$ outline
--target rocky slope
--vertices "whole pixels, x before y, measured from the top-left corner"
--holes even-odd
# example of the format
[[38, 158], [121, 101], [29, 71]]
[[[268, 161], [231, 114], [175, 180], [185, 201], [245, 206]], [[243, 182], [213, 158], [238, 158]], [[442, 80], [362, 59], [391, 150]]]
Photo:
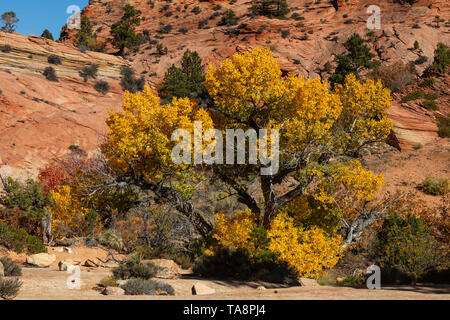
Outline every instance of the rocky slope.
[[[83, 12], [92, 22], [100, 40], [105, 42], [109, 36], [110, 26], [122, 16], [121, 7], [127, 2], [141, 10], [143, 21], [137, 31], [147, 32], [150, 36], [139, 52], [131, 54], [127, 57], [135, 69], [145, 74], [149, 84], [153, 86], [159, 82], [170, 65], [178, 62], [186, 49], [195, 50], [199, 53], [205, 63], [217, 64], [237, 51], [242, 51], [257, 46], [270, 46], [285, 73], [294, 73], [308, 76], [326, 78], [330, 75], [322, 71], [326, 62], [333, 62], [335, 55], [344, 52], [343, 44], [348, 37], [355, 32], [366, 38], [368, 44], [372, 47], [378, 58], [385, 66], [400, 62], [406, 63], [417, 60], [420, 55], [426, 56], [428, 61], [415, 67], [420, 74], [432, 62], [435, 47], [439, 41], [450, 44], [450, 4], [444, 0], [390, 1], [386, 0], [375, 3], [381, 8], [381, 29], [373, 31], [373, 35], [368, 35], [367, 21], [370, 15], [366, 9], [375, 2], [367, 0], [310, 1], [300, 0], [287, 0], [291, 10], [286, 19], [272, 19], [251, 14], [251, 2], [246, 0], [228, 1], [213, 0], [209, 1], [187, 0], [158, 1], [118, 0], [91, 0]], [[395, 133], [401, 147], [408, 148], [418, 143], [429, 143], [437, 139], [437, 127], [433, 114], [421, 107], [400, 103], [401, 95], [396, 95], [396, 100], [390, 114], [395, 123]], [[222, 27], [217, 24], [228, 9], [233, 9], [239, 19], [236, 25]], [[64, 28], [62, 32], [62, 41], [70, 43], [76, 31]], [[444, 87], [444, 95], [442, 113], [448, 112], [448, 86]], [[168, 47], [168, 54], [160, 56], [156, 51], [156, 42]], [[413, 50], [415, 40], [418, 41], [421, 50]], [[108, 44], [107, 52], [117, 51]], [[436, 16], [445, 21], [436, 22]]]
[[[122, 90], [118, 82], [121, 66], [128, 63], [122, 59], [106, 54], [89, 52], [83, 53], [72, 47], [34, 36], [27, 37], [16, 34], [7, 34], [0, 32], [0, 46], [10, 46], [10, 50], [3, 50], [0, 55], [0, 173], [10, 175], [34, 175], [37, 169], [52, 159], [67, 153], [72, 145], [88, 151], [94, 149], [98, 144], [101, 134], [105, 132], [106, 126], [104, 122], [109, 110], [119, 108], [122, 97]], [[87, 63], [96, 63], [100, 66], [97, 79], [107, 80], [112, 88], [105, 96], [93, 89], [94, 81], [90, 79], [86, 84], [77, 72]], [[47, 60], [52, 53], [61, 57], [62, 64], [54, 67], [60, 82], [50, 82], [42, 74], [43, 70], [50, 65]]]
[[[125, 60], [114, 55], [91, 52], [81, 53], [71, 44], [77, 31], [63, 28], [61, 42], [54, 42], [39, 37], [0, 33], [0, 45], [11, 45], [11, 52], [0, 52], [0, 166], [0, 172], [9, 174], [25, 170], [31, 175], [50, 160], [67, 152], [69, 146], [77, 146], [86, 151], [95, 150], [105, 130], [104, 121], [110, 109], [119, 109], [123, 93], [118, 82], [120, 65], [129, 64], [145, 77], [148, 84], [153, 87], [160, 82], [169, 65], [179, 62], [186, 49], [197, 50], [205, 63], [217, 64], [234, 53], [258, 46], [270, 46], [285, 74], [292, 73], [327, 79], [329, 74], [322, 70], [326, 62], [333, 62], [335, 55], [344, 52], [343, 43], [353, 33], [358, 33], [365, 38], [384, 65], [391, 65], [399, 61], [406, 63], [416, 60], [421, 55], [428, 57], [428, 61], [416, 66], [420, 74], [432, 60], [434, 49], [439, 41], [450, 44], [450, 4], [444, 0], [393, 1], [389, 0], [378, 1], [377, 5], [381, 8], [381, 29], [367, 36], [367, 8], [374, 1], [364, 0], [313, 1], [287, 0], [291, 10], [286, 19], [272, 19], [251, 14], [249, 0], [220, 1], [177, 0], [165, 1], [119, 0], [91, 0], [82, 12], [89, 17], [98, 35], [98, 40], [106, 43], [106, 53], [116, 52], [107, 41], [111, 25], [121, 18], [123, 4], [130, 3], [142, 11], [142, 23], [138, 31], [149, 35], [139, 52], [128, 54]], [[407, 88], [406, 92], [396, 93], [390, 115], [395, 124], [395, 140], [404, 149], [419, 144], [437, 144], [446, 142], [437, 136], [435, 113], [425, 109], [416, 101], [401, 103], [404, 94], [417, 88], [417, 83]], [[78, 72], [87, 62], [100, 64], [99, 79], [108, 80], [112, 90], [104, 96], [93, 89], [94, 80], [84, 83]], [[48, 82], [42, 74], [43, 69], [49, 65], [47, 58], [51, 54], [62, 56], [62, 65], [55, 66], [60, 82]], [[443, 115], [449, 112], [449, 87], [450, 79], [447, 75], [437, 82], [442, 95], [436, 100]], [[218, 26], [227, 9], [232, 9], [239, 18], [236, 25]], [[157, 42], [168, 47], [168, 55], [158, 55], [156, 47]], [[422, 51], [413, 49], [416, 39]], [[436, 15], [445, 21], [436, 22]]]

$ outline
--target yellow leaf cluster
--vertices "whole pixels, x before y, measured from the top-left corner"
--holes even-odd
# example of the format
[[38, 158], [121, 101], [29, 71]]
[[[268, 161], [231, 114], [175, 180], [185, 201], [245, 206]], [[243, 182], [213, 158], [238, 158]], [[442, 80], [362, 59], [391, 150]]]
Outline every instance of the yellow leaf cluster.
[[297, 229], [294, 225], [293, 219], [284, 213], [280, 213], [272, 222], [268, 235], [270, 239], [269, 249], [274, 252], [279, 254], [279, 260], [287, 263], [296, 269], [300, 276], [315, 278], [324, 273], [326, 269], [332, 268], [337, 263], [343, 252], [341, 246], [342, 240], [341, 236], [329, 237], [320, 228], [314, 227], [308, 230]]
[[216, 215], [216, 225], [214, 237], [222, 246], [236, 249], [241, 248], [247, 248], [251, 232], [256, 225], [256, 217], [249, 208], [248, 210], [237, 211], [237, 212], [233, 219], [221, 212]]
[[[285, 262], [296, 269], [299, 275], [307, 277], [316, 277], [325, 272], [325, 270], [333, 267], [338, 261], [343, 251], [341, 247], [342, 239], [340, 236], [327, 236], [323, 230], [314, 226], [307, 230], [303, 230], [295, 227], [293, 218], [289, 217], [286, 213], [282, 212], [272, 221], [271, 227], [268, 231], [267, 235], [270, 242], [267, 249], [279, 255], [279, 261]], [[221, 246], [236, 249], [246, 249], [250, 255], [255, 249], [249, 235], [257, 224], [257, 217], [249, 210], [238, 211], [232, 220], [222, 212], [216, 215], [217, 222], [214, 237]], [[216, 248], [210, 247], [205, 253], [210, 255], [214, 253]]]
[[52, 214], [52, 228], [56, 237], [59, 238], [70, 235], [79, 235], [84, 231], [85, 225], [85, 215], [87, 214], [88, 210], [84, 208], [79, 200], [71, 194], [71, 188], [67, 185], [61, 185], [56, 190], [52, 190], [51, 193], [54, 203], [50, 210]]
[[106, 122], [109, 128], [107, 142], [103, 148], [105, 153], [116, 170], [128, 172], [132, 163], [134, 170], [150, 179], [157, 179], [167, 174], [187, 170], [187, 165], [176, 165], [172, 162], [171, 155], [172, 149], [177, 142], [171, 141], [172, 133], [177, 129], [185, 129], [193, 135], [194, 121], [203, 121], [203, 132], [213, 127], [213, 122], [206, 110], [199, 107], [196, 102], [187, 98], [174, 98], [171, 104], [161, 106], [160, 99], [147, 86], [143, 91], [135, 93], [125, 92], [122, 112], [112, 112]]
[[363, 82], [358, 81], [354, 74], [350, 74], [346, 77], [344, 85], [337, 85], [335, 91], [339, 96], [342, 103], [342, 114], [340, 118], [341, 126], [347, 128], [347, 132], [344, 143], [352, 145], [360, 143], [363, 141], [371, 141], [379, 139], [385, 139], [390, 132], [393, 126], [392, 122], [387, 116], [387, 110], [391, 105], [390, 89], [384, 88], [380, 80], [376, 82], [370, 79]]

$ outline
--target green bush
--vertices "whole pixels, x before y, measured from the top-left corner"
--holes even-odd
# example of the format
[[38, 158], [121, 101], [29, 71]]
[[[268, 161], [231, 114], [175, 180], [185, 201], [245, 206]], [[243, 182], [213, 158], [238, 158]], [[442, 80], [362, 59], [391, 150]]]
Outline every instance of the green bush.
[[433, 78], [427, 78], [423, 80], [419, 85], [421, 87], [428, 87], [432, 88], [435, 83], [435, 79]]
[[46, 67], [44, 70], [43, 74], [46, 78], [47, 80], [55, 82], [59, 82], [59, 80], [56, 74], [56, 72], [54, 68], [52, 67]]
[[402, 102], [406, 102], [419, 99], [422, 98], [424, 98], [425, 94], [425, 92], [421, 90], [416, 90], [415, 92], [409, 93], [402, 98]]
[[3, 185], [4, 191], [0, 198], [0, 204], [5, 207], [0, 211], [0, 219], [12, 226], [16, 228], [23, 229], [28, 233], [36, 236], [41, 225], [41, 219], [46, 215], [46, 209], [52, 202], [51, 198], [44, 190], [42, 184], [29, 179], [22, 183], [8, 176]]
[[41, 37], [51, 40], [54, 40], [54, 38], [51, 32], [47, 29], [45, 29], [42, 34]]
[[99, 285], [103, 287], [117, 287], [119, 286], [115, 277], [113, 276], [108, 276], [110, 277], [106, 277], [100, 280]]
[[118, 251], [122, 251], [124, 249], [124, 245], [123, 241], [121, 237], [117, 232], [117, 231], [113, 229], [110, 229], [106, 230], [100, 235], [99, 240], [100, 244]]
[[146, 280], [155, 277], [158, 270], [158, 267], [153, 264], [154, 263], [141, 264], [134, 260], [128, 260], [122, 263], [111, 271], [116, 279], [122, 279], [124, 280], [132, 278], [140, 278]]
[[104, 95], [108, 93], [110, 89], [109, 83], [105, 81], [101, 80], [100, 80], [95, 83], [94, 88], [97, 92], [102, 93]]
[[14, 228], [5, 223], [0, 222], [0, 244], [19, 253], [26, 251], [26, 252], [30, 254], [34, 254], [43, 252], [47, 252], [47, 250], [40, 238], [30, 235], [24, 230]]
[[441, 74], [445, 73], [447, 67], [450, 63], [450, 49], [446, 45], [442, 43], [438, 43], [437, 47], [434, 53], [434, 59], [433, 63], [431, 66], [432, 70]]
[[447, 114], [447, 117], [439, 116], [437, 116], [438, 124], [438, 135], [443, 138], [447, 138], [450, 137], [450, 118]]
[[448, 192], [449, 184], [448, 179], [444, 178], [437, 180], [429, 176], [423, 181], [423, 182], [420, 187], [423, 192], [430, 195], [443, 195]]
[[90, 64], [83, 66], [82, 70], [79, 71], [79, 75], [84, 79], [84, 82], [87, 82], [90, 78], [95, 79], [96, 79], [98, 71], [99, 65], [94, 63], [93, 63], [91, 64]]
[[223, 15], [220, 21], [219, 20], [218, 26], [229, 26], [236, 25], [238, 21], [238, 17], [236, 15], [233, 10], [227, 10]]
[[159, 281], [140, 279], [135, 278], [127, 281], [121, 288], [124, 289], [126, 295], [154, 295], [158, 294], [158, 291], [163, 291], [170, 295], [174, 295], [175, 293], [173, 287], [165, 283]]
[[17, 295], [23, 283], [18, 279], [4, 279], [0, 278], [0, 297], [7, 300], [14, 299]]
[[439, 108], [434, 100], [427, 100], [423, 101], [423, 107], [424, 107], [428, 110], [439, 110]]
[[274, 254], [268, 251], [262, 251], [258, 253], [257, 257], [250, 257], [246, 251], [242, 250], [232, 250], [225, 248], [221, 248], [212, 256], [205, 255], [196, 260], [193, 271], [197, 275], [204, 277], [218, 279], [229, 279], [245, 281], [255, 281], [259, 280], [276, 283], [285, 283], [292, 284], [297, 283], [297, 279], [296, 272], [283, 263], [278, 263]]
[[122, 78], [120, 83], [123, 90], [130, 91], [128, 92], [135, 93], [143, 90], [145, 85], [145, 79], [144, 77], [136, 78], [134, 75], [135, 73], [133, 69], [127, 66], [123, 66], [121, 69]]
[[1, 262], [4, 268], [4, 275], [7, 276], [22, 276], [22, 271], [20, 266], [16, 264], [13, 260], [8, 257], [2, 257], [1, 259], [0, 257], [0, 262]]
[[55, 65], [60, 65], [62, 64], [61, 59], [61, 57], [57, 55], [53, 54], [48, 57], [48, 62]]
[[375, 242], [374, 250], [376, 262], [388, 275], [397, 274], [397, 277], [405, 276], [409, 279], [415, 282], [422, 276], [439, 265], [440, 256], [435, 241], [430, 232], [421, 219], [411, 215], [405, 218], [402, 218], [395, 214], [391, 214], [383, 223], [381, 231], [377, 234]]

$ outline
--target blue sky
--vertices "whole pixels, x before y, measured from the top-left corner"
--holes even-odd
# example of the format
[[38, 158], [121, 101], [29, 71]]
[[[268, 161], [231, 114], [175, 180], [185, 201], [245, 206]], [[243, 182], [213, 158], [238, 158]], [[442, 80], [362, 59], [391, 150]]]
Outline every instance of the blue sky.
[[20, 20], [17, 25], [16, 32], [26, 35], [32, 34], [40, 36], [45, 28], [46, 29], [50, 30], [56, 41], [59, 37], [61, 28], [66, 22], [68, 18], [72, 15], [66, 12], [68, 7], [72, 5], [76, 5], [81, 9], [88, 4], [88, 0], [13, 0], [0, 0], [0, 15], [5, 12], [10, 11], [16, 12], [17, 16]]

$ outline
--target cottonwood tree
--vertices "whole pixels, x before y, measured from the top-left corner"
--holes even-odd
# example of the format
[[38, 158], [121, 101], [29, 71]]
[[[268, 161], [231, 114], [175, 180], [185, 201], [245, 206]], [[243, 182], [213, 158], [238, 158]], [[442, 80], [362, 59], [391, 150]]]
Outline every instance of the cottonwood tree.
[[[295, 76], [283, 77], [279, 66], [269, 49], [256, 48], [250, 52], [237, 53], [217, 67], [210, 66], [206, 79], [205, 85], [213, 101], [214, 122], [210, 113], [188, 98], [174, 98], [171, 105], [162, 106], [158, 97], [148, 88], [135, 94], [126, 93], [122, 112], [112, 113], [107, 122], [109, 130], [103, 152], [115, 178], [109, 185], [134, 185], [142, 189], [151, 191], [157, 199], [171, 203], [180, 212], [186, 215], [201, 234], [206, 235], [211, 229], [211, 224], [205, 214], [196, 208], [192, 201], [192, 194], [200, 180], [209, 174], [215, 180], [219, 180], [228, 187], [241, 203], [248, 207], [258, 219], [259, 223], [267, 229], [283, 207], [296, 198], [309, 192], [325, 204], [334, 202], [334, 194], [339, 187], [344, 186], [351, 189], [357, 200], [372, 201], [383, 182], [383, 177], [363, 168], [357, 157], [362, 146], [385, 139], [393, 126], [385, 114], [391, 104], [389, 90], [384, 88], [381, 83], [368, 80], [361, 84], [353, 74], [348, 75], [342, 85], [338, 84], [333, 92], [329, 90], [326, 83], [316, 79], [305, 79]], [[215, 127], [223, 130], [227, 128], [280, 130], [280, 161], [279, 170], [268, 175], [260, 174], [264, 164], [220, 165], [175, 164], [171, 159], [171, 151], [178, 142], [170, 139], [175, 129], [184, 128], [192, 133], [194, 121], [203, 121], [203, 133], [208, 129]], [[251, 186], [257, 186], [258, 192], [251, 192]], [[203, 141], [203, 148], [211, 144]]]

